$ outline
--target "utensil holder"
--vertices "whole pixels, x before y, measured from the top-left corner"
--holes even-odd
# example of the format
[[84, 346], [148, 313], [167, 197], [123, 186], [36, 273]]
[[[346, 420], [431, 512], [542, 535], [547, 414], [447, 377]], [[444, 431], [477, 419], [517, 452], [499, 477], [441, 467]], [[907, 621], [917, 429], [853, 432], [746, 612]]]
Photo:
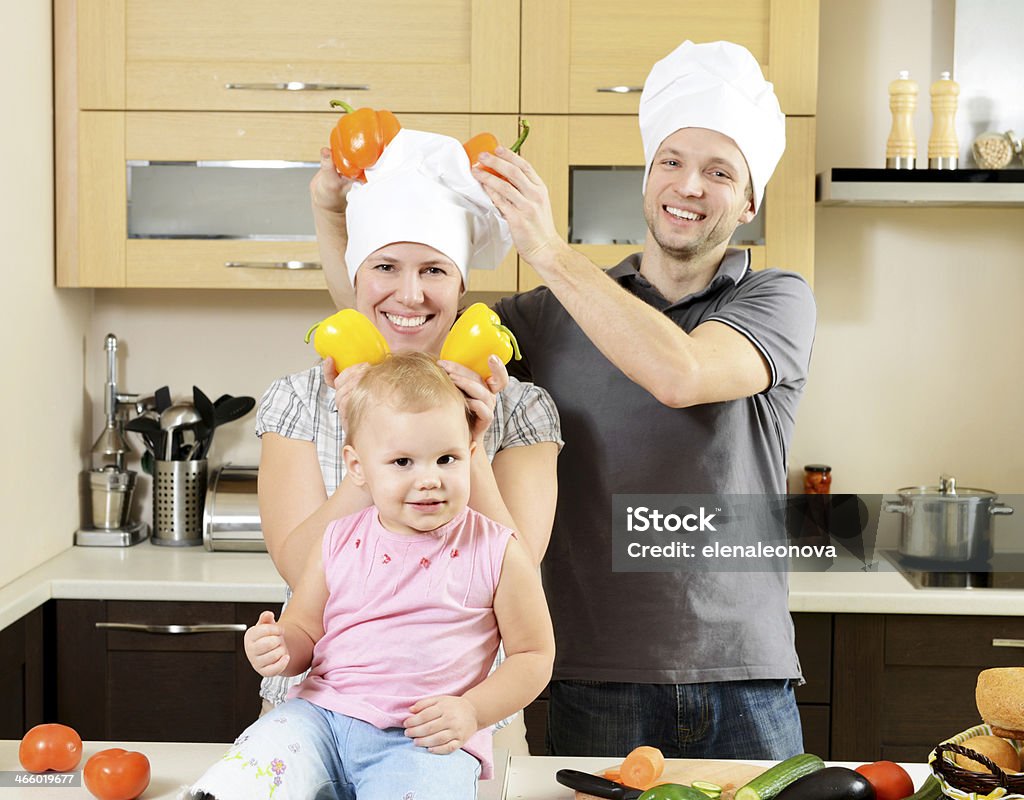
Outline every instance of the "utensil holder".
[[208, 464], [207, 460], [191, 461], [174, 461], [156, 460], [155, 467], [153, 497], [153, 531], [152, 540], [154, 544], [169, 546], [194, 546], [202, 544], [202, 531], [203, 509], [207, 486]]

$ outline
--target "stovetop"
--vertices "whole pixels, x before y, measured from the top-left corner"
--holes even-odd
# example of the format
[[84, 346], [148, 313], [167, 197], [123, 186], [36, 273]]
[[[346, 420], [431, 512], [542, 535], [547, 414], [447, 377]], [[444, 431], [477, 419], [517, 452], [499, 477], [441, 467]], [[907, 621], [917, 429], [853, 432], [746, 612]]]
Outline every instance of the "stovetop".
[[996, 589], [1024, 590], [1024, 553], [996, 553], [989, 562], [982, 564], [970, 563], [930, 562], [906, 557], [893, 550], [883, 550], [882, 554], [902, 573], [915, 588], [924, 589], [937, 588]]

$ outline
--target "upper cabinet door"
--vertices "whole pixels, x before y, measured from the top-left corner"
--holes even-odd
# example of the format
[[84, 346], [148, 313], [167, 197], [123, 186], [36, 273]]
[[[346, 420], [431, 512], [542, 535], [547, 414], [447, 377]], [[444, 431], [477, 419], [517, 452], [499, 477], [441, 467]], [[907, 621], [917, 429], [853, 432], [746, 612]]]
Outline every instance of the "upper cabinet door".
[[688, 39], [698, 43], [726, 39], [748, 47], [774, 84], [786, 115], [814, 115], [816, 102], [818, 0], [717, 0], [713, 2], [667, 2], [656, 0], [522, 0], [522, 114], [635, 114], [643, 83], [653, 64]]
[[329, 99], [343, 99], [355, 106], [383, 107], [399, 112], [516, 113], [518, 109], [519, 75], [519, 0], [308, 0], [284, 5], [277, 0], [248, 0], [244, 4], [204, 0], [72, 0], [77, 14], [79, 107], [83, 109], [304, 111], [328, 109]]

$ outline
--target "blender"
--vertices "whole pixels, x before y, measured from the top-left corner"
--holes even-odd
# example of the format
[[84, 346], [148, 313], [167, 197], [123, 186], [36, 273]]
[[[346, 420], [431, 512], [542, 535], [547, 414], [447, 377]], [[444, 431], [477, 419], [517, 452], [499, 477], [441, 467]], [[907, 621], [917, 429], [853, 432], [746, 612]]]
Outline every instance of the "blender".
[[82, 472], [80, 477], [81, 527], [75, 532], [75, 544], [82, 546], [130, 546], [142, 541], [149, 536], [148, 526], [143, 522], [130, 520], [130, 516], [136, 473], [126, 468], [126, 457], [132, 450], [124, 434], [124, 422], [128, 407], [137, 406], [137, 395], [118, 394], [116, 357], [118, 341], [115, 335], [109, 333], [105, 340], [106, 362], [106, 380], [104, 396], [105, 427], [90, 450], [90, 468]]

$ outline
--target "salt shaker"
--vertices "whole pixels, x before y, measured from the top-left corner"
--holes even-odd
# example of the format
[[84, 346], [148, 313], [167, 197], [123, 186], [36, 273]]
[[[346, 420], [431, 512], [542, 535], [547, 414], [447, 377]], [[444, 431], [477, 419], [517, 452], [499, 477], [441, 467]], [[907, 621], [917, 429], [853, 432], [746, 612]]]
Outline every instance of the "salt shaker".
[[940, 73], [940, 78], [932, 84], [930, 89], [932, 117], [932, 126], [928, 144], [928, 169], [956, 169], [958, 165], [959, 145], [955, 128], [955, 118], [960, 90], [958, 84], [950, 78], [949, 71]]
[[913, 115], [917, 102], [918, 84], [910, 79], [908, 70], [898, 72], [898, 78], [889, 84], [889, 104], [892, 115], [892, 125], [886, 148], [886, 168], [905, 169], [914, 169], [916, 160], [916, 144], [913, 127]]

